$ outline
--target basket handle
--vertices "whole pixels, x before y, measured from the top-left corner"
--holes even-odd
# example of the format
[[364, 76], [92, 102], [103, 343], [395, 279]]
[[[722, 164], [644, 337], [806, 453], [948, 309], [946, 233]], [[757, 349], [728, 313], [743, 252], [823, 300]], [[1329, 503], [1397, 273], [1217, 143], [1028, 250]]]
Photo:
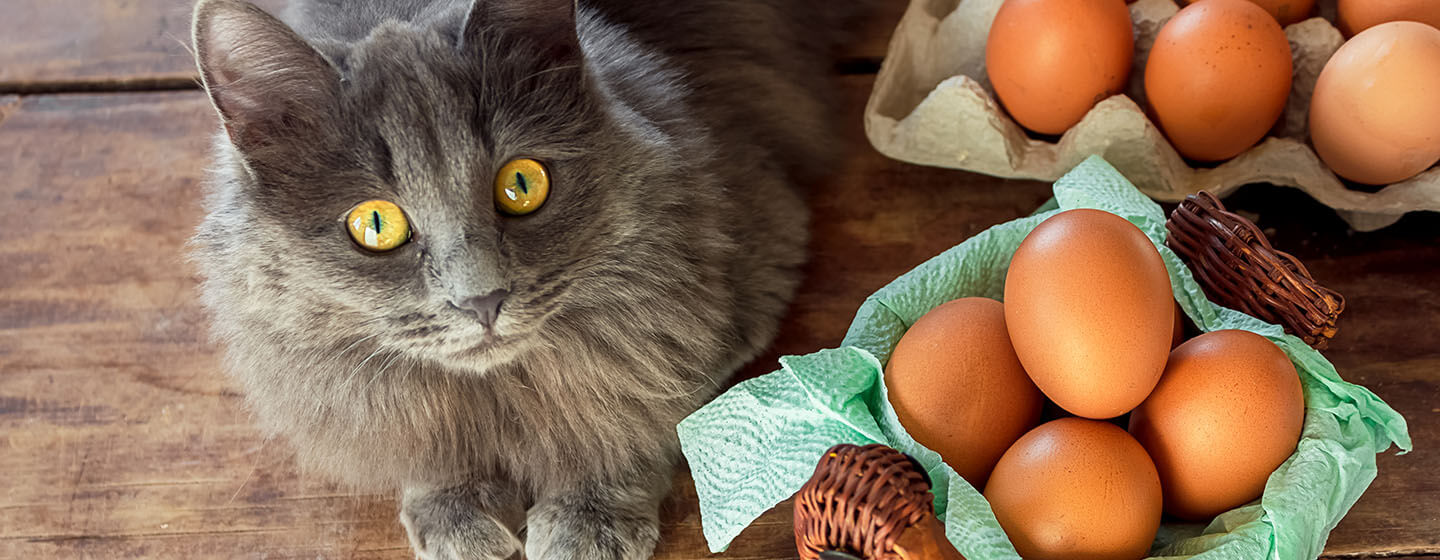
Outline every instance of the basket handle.
[[803, 560], [963, 560], [963, 556], [946, 540], [943, 526], [934, 514], [930, 479], [914, 459], [892, 448], [877, 444], [862, 446], [843, 444], [832, 447], [822, 456], [813, 475], [796, 495], [794, 528], [798, 552]]

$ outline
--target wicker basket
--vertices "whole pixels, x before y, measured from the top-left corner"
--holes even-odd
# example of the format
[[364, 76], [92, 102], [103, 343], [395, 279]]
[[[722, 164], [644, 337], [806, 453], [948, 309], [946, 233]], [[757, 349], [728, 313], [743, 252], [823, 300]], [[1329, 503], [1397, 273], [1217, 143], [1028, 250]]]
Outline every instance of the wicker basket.
[[[945, 539], [943, 529], [934, 515], [929, 480], [914, 459], [882, 444], [860, 446], [841, 444], [825, 452], [812, 477], [795, 496], [794, 515], [796, 545], [802, 560], [934, 560], [962, 558]], [[1216, 197], [1205, 191], [1189, 196], [1167, 219], [1168, 246], [1186, 261], [1209, 299], [1276, 324], [1319, 349], [1336, 333], [1335, 322], [1345, 303], [1342, 295], [1320, 286], [1296, 258], [1274, 249], [1261, 231], [1251, 221], [1225, 210]]]
[[1302, 264], [1291, 255], [1275, 250], [1262, 232], [1250, 221], [1226, 210], [1214, 195], [1203, 191], [1187, 197], [1167, 220], [1168, 237], [1167, 245], [1187, 263], [1210, 300], [1281, 326], [1317, 349], [1324, 349], [1337, 330], [1336, 322], [1345, 305], [1344, 298], [1337, 292], [1320, 286]]
[[862, 446], [843, 444], [832, 447], [823, 455], [812, 477], [797, 494], [794, 504], [794, 526], [797, 549], [803, 560], [839, 560], [863, 558], [869, 560], [945, 560], [962, 558], [945, 539], [943, 528], [934, 515], [930, 481], [917, 462], [893, 448], [877, 444]]

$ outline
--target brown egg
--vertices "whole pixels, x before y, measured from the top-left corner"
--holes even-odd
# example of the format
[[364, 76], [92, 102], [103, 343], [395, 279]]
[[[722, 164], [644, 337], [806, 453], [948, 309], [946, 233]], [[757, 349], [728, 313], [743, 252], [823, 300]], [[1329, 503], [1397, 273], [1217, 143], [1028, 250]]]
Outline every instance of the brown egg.
[[[1307, 19], [1313, 11], [1315, 0], [1248, 0], [1262, 8], [1278, 21], [1281, 26], [1286, 26]], [[1185, 4], [1190, 4], [1192, 0], [1185, 0]]]
[[1059, 406], [1078, 416], [1103, 420], [1124, 414], [1144, 400], [1160, 377], [1173, 339], [1175, 306], [1168, 274], [1156, 248], [1140, 229], [1119, 216], [1098, 210], [1078, 209], [1058, 213], [1038, 225], [1020, 245], [1011, 261], [1004, 288], [1006, 322], [1017, 356], [1038, 387]]
[[1172, 350], [1185, 341], [1185, 314], [1177, 302], [1175, 305], [1175, 315], [1171, 345]]
[[1203, 0], [1185, 7], [1169, 20], [1161, 30], [1150, 53], [1145, 72], [1145, 91], [1159, 126], [1177, 150], [1185, 157], [1202, 161], [1222, 161], [1243, 152], [1263, 138], [1283, 112], [1290, 91], [1293, 68], [1288, 40], [1275, 19], [1254, 3], [1243, 0]]
[[1398, 182], [1422, 172], [1440, 160], [1440, 29], [1419, 23], [1406, 21], [1385, 23], [1368, 29], [1348, 41], [1329, 60], [1319, 76], [1311, 102], [1309, 117], [1311, 140], [1318, 155], [1336, 174], [1358, 182], [1377, 185]]
[[1129, 12], [1124, 2], [1117, 0], [1007, 0], [999, 9], [989, 32], [986, 49], [987, 73], [999, 99], [1018, 123], [1034, 132], [1059, 135], [1078, 122], [1097, 102], [1123, 91], [1133, 62], [1133, 32]]
[[1142, 447], [1121, 428], [1107, 422], [1066, 417], [1046, 423], [1026, 434], [1009, 449], [997, 464], [984, 493], [999, 522], [1022, 558], [1029, 560], [1063, 559], [1072, 560], [1122, 560], [1143, 558], [1154, 540], [1161, 519], [1162, 493], [1155, 466]]
[[1304, 419], [1304, 400], [1298, 373], [1284, 352], [1266, 338], [1248, 331], [1224, 330], [1199, 335], [1174, 350], [1163, 377], [1151, 396], [1131, 414], [1129, 429], [1154, 460], [1164, 489], [1166, 512], [1181, 518], [1201, 521], [1260, 497], [1270, 474], [1295, 451]]
[[937, 307], [919, 319], [898, 341], [884, 373], [890, 401], [907, 432], [923, 445], [932, 450], [976, 488], [982, 488], [996, 461], [1014, 441], [1038, 423], [1044, 398], [1025, 373], [1011, 345], [1006, 329], [1003, 305], [995, 300], [975, 297], [952, 301]]
[[1440, 28], [1440, 3], [1435, 0], [1338, 0], [1337, 25], [1347, 38], [1373, 26], [1388, 22], [1399, 21], [1416, 21]]

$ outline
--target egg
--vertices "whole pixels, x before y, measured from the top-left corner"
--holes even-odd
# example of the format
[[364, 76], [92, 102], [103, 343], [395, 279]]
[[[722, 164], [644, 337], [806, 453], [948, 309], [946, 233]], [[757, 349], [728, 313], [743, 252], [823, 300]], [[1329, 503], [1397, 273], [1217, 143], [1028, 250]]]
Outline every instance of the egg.
[[1183, 519], [1204, 520], [1260, 497], [1270, 474], [1295, 451], [1304, 420], [1304, 397], [1296, 369], [1282, 350], [1266, 338], [1244, 330], [1221, 330], [1200, 335], [1179, 346], [1172, 354], [1162, 378], [1150, 397], [1130, 415], [1129, 429], [1153, 459], [1160, 476], [1166, 512]]
[[942, 459], [974, 486], [982, 489], [995, 463], [1013, 442], [1038, 423], [1044, 398], [1025, 373], [1011, 345], [1005, 323], [1003, 304], [992, 299], [973, 297], [948, 302], [927, 313], [905, 332], [893, 351], [884, 374], [889, 399], [904, 429], [918, 442], [941, 455]]
[[1134, 52], [1132, 24], [1126, 4], [1119, 0], [1006, 0], [999, 9], [990, 28], [985, 52], [988, 77], [1000, 101], [1018, 123], [1033, 131], [1045, 134], [1061, 134], [1079, 121], [1097, 102], [1123, 91], [1132, 65]]
[[1139, 443], [1121, 428], [1109, 423], [1072, 417], [1051, 421], [1024, 435], [1002, 456], [983, 492], [1000, 524], [1022, 558], [1029, 560], [1063, 559], [1072, 560], [1122, 560], [1143, 558], [1150, 548], [1159, 526], [1162, 507], [1161, 484], [1154, 464]]
[[1336, 174], [1357, 182], [1377, 185], [1398, 182], [1420, 173], [1440, 160], [1440, 29], [1419, 23], [1406, 21], [1385, 23], [1365, 30], [1341, 46], [1327, 63], [1318, 78], [1310, 105], [1309, 120], [1311, 140], [1318, 155]]
[[1005, 317], [1011, 341], [1024, 368], [1043, 393], [1070, 414], [1101, 420], [1121, 415], [1138, 405], [1151, 391], [1162, 373], [1174, 334], [1174, 303], [1168, 274], [1156, 246], [1134, 225], [1114, 214], [1089, 208], [1060, 212], [1038, 225], [1021, 243], [1012, 259], [1004, 285]]
[[1378, 24], [1395, 21], [1412, 21], [1424, 23], [1440, 29], [1440, 3], [1433, 0], [1338, 0], [1337, 25], [1347, 38]]
[[1265, 136], [1283, 112], [1290, 91], [1293, 69], [1288, 39], [1275, 19], [1254, 3], [1244, 0], [1201, 0], [1182, 9], [1162, 27], [1149, 54], [1144, 79], [1146, 96], [1161, 130], [1180, 154], [1197, 161], [1218, 161], [1228, 159], [1250, 148]]
[[1174, 314], [1175, 313], [1172, 338], [1170, 346], [1172, 350], [1181, 344], [1185, 339], [1185, 316], [1182, 310], [1176, 302]]
[[[1279, 25], [1286, 26], [1307, 19], [1313, 11], [1315, 0], [1248, 0], [1262, 8], [1278, 21]], [[1185, 4], [1191, 4], [1191, 0], [1185, 0]]]

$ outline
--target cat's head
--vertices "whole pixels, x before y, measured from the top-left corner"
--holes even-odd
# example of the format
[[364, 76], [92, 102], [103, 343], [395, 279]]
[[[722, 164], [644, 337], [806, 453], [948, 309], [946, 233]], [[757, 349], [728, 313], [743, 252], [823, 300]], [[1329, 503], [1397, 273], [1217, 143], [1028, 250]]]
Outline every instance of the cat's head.
[[655, 305], [668, 285], [695, 281], [684, 213], [666, 209], [686, 205], [685, 171], [671, 140], [605, 88], [581, 52], [572, 0], [480, 0], [448, 22], [386, 22], [358, 40], [309, 42], [272, 16], [242, 0], [203, 0], [197, 5], [193, 40], [204, 84], [224, 126], [218, 183], [196, 243], [207, 280], [207, 302], [220, 316], [222, 334], [270, 337], [274, 342], [308, 349], [376, 343], [396, 353], [476, 368], [548, 342], [545, 326], [559, 316], [623, 316], [627, 308]]

